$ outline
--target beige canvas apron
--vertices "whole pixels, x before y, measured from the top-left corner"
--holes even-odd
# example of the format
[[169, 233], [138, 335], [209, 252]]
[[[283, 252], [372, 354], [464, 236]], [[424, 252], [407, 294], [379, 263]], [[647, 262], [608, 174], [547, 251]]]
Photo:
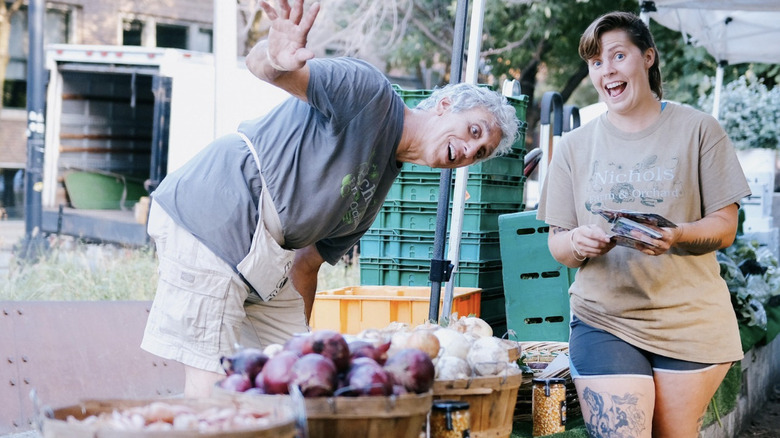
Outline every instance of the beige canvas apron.
[[[294, 251], [282, 248], [284, 241], [280, 220], [261, 171], [262, 192], [258, 204], [258, 222], [248, 254], [237, 266], [237, 270], [254, 289], [264, 301], [269, 301], [277, 295], [289, 280], [289, 274], [294, 260]], [[259, 171], [261, 167], [259, 158], [255, 149], [249, 139], [242, 132], [237, 133], [244, 141], [252, 154]]]

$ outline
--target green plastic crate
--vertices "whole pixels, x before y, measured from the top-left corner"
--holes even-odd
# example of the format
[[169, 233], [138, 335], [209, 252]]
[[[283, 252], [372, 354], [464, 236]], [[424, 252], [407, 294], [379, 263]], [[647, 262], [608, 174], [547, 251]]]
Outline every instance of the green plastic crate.
[[[387, 229], [369, 229], [362, 237], [360, 241], [360, 255], [369, 258], [402, 258], [406, 259], [423, 258], [433, 259], [434, 255], [434, 247], [435, 231], [421, 230]], [[500, 254], [498, 232], [465, 232], [461, 232], [459, 259], [465, 261], [499, 260]], [[445, 255], [449, 250], [449, 232], [445, 247]]]
[[489, 324], [493, 330], [494, 336], [501, 337], [507, 332], [507, 319], [505, 309], [505, 299], [503, 293], [499, 295], [492, 295], [485, 297], [481, 297], [480, 308], [480, 318]]
[[503, 267], [503, 278], [507, 324], [508, 329], [514, 330], [519, 341], [551, 341], [568, 342], [569, 334], [570, 311], [568, 290], [573, 280], [577, 270], [568, 268], [555, 260], [550, 253], [547, 244], [549, 228], [544, 222], [536, 219], [536, 211], [528, 211], [499, 216], [499, 228], [500, 250]]
[[[485, 203], [522, 203], [525, 176], [488, 175], [478, 174], [469, 176], [466, 186], [467, 197], [466, 202]], [[440, 188], [440, 180], [438, 175], [419, 174], [400, 176], [395, 180], [388, 193], [386, 200], [419, 201], [438, 203]]]
[[[384, 203], [371, 227], [373, 229], [398, 229], [422, 231], [435, 231], [438, 212], [438, 206], [436, 202], [420, 202], [396, 200], [389, 200]], [[503, 214], [518, 212], [523, 210], [523, 203], [480, 203], [466, 202], [463, 207], [462, 232], [498, 232], [498, 217]], [[451, 224], [452, 206], [448, 210], [448, 224]]]
[[508, 102], [514, 107], [516, 111], [516, 115], [519, 120], [525, 122], [526, 118], [527, 108], [529, 100], [529, 95], [518, 95], [520, 96], [507, 97]]
[[[430, 286], [429, 276], [431, 259], [423, 259], [383, 258], [371, 258], [360, 256], [360, 285], [421, 286]], [[501, 260], [477, 261], [476, 262], [462, 261], [458, 263], [458, 270], [454, 275], [455, 286], [462, 287], [478, 287], [484, 289], [502, 286]]]

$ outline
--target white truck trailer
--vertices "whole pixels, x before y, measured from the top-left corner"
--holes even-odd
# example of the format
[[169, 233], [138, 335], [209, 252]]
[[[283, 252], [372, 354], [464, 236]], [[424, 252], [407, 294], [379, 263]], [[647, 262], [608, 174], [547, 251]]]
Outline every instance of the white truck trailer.
[[175, 49], [117, 46], [52, 45], [46, 48], [46, 65], [49, 75], [46, 98], [46, 123], [44, 161], [42, 184], [42, 232], [77, 236], [87, 240], [139, 245], [147, 243], [145, 226], [133, 211], [134, 204], [158, 184], [166, 174], [178, 168], [216, 137], [234, 131], [240, 121], [261, 116], [288, 97], [287, 93], [256, 78], [246, 68], [242, 59], [236, 59], [236, 65], [215, 67], [213, 54]]

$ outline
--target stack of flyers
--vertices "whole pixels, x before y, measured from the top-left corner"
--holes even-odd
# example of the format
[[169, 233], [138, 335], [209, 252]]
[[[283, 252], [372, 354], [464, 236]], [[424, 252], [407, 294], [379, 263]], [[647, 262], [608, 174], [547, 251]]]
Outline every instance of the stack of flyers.
[[600, 215], [612, 224], [612, 233], [611, 238], [616, 241], [618, 245], [635, 248], [637, 243], [639, 243], [650, 246], [656, 246], [652, 240], [662, 238], [662, 234], [648, 225], [659, 227], [675, 228], [676, 224], [657, 214], [634, 211], [593, 208], [592, 212]]

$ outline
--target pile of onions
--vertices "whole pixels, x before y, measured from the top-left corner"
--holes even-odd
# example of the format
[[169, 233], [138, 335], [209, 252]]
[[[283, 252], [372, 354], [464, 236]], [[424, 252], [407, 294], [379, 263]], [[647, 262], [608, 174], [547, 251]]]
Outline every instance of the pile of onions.
[[[391, 345], [388, 354], [389, 360], [405, 348], [414, 348], [426, 353], [435, 365], [435, 379], [440, 380], [453, 380], [504, 374], [517, 374], [521, 372], [516, 362], [512, 361], [509, 354], [510, 344], [515, 344], [513, 348], [519, 349], [519, 344], [506, 341], [493, 336], [493, 331], [489, 324], [480, 318], [471, 316], [453, 320], [448, 326], [444, 327], [429, 322], [412, 328], [405, 324], [393, 323], [384, 329], [371, 331], [370, 336], [375, 339], [377, 333], [391, 339]], [[358, 337], [364, 336], [362, 332]]]
[[220, 361], [227, 376], [217, 384], [227, 391], [263, 394], [288, 394], [291, 386], [297, 386], [305, 397], [342, 396], [370, 396], [412, 393], [425, 393], [431, 389], [436, 374], [429, 352], [414, 348], [405, 348], [388, 360], [389, 342], [373, 342], [357, 339], [348, 344], [344, 336], [333, 330], [319, 330], [306, 335], [296, 336], [281, 346], [269, 346], [265, 350], [243, 349], [228, 357], [223, 357]]

